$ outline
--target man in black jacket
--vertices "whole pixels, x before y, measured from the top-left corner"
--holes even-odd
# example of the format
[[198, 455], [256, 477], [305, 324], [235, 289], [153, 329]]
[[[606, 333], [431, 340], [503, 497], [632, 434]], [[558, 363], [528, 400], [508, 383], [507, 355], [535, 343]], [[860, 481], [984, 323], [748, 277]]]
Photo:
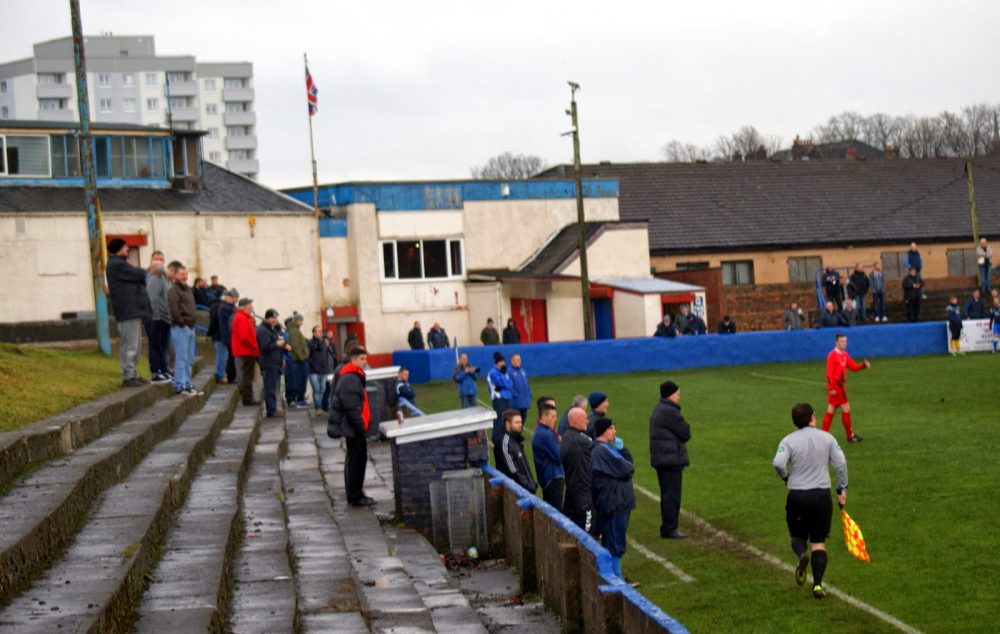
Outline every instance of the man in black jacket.
[[847, 289], [849, 299], [854, 301], [861, 322], [866, 321], [866, 297], [870, 287], [868, 275], [864, 271], [863, 265], [859, 262], [850, 276]]
[[681, 539], [687, 536], [678, 530], [681, 499], [683, 469], [689, 465], [686, 443], [691, 437], [690, 427], [681, 414], [679, 402], [680, 390], [676, 383], [669, 380], [660, 385], [660, 400], [654, 407], [650, 417], [650, 451], [651, 465], [657, 472], [661, 495], [660, 507], [661, 511], [660, 536], [666, 539]]
[[369, 403], [366, 388], [366, 376], [364, 370], [367, 360], [367, 351], [361, 347], [355, 347], [348, 352], [350, 360], [337, 368], [328, 421], [328, 435], [335, 438], [341, 437], [345, 438], [346, 450], [344, 469], [345, 487], [348, 503], [353, 506], [371, 506], [375, 504], [374, 500], [365, 494], [363, 488], [368, 461], [366, 437], [371, 419]]
[[635, 469], [633, 464], [615, 445], [616, 430], [613, 422], [605, 417], [597, 420], [594, 427], [595, 439], [591, 464], [594, 507], [599, 520], [602, 545], [611, 553], [613, 571], [622, 578], [621, 559], [625, 552], [627, 540], [626, 536], [631, 512], [636, 505], [632, 480]]
[[408, 334], [408, 344], [412, 350], [421, 350], [425, 348], [420, 321], [415, 321], [413, 327]]
[[678, 335], [675, 325], [671, 323], [671, 318], [669, 314], [664, 314], [662, 321], [658, 325], [653, 336], [656, 337], [672, 338]]
[[264, 382], [263, 393], [265, 405], [266, 416], [270, 418], [283, 417], [284, 411], [278, 409], [278, 394], [283, 362], [283, 354], [286, 350], [290, 350], [290, 345], [286, 344], [284, 337], [280, 335], [278, 323], [279, 315], [275, 309], [268, 309], [265, 313], [265, 319], [257, 328], [257, 340], [260, 353], [259, 362]]
[[441, 323], [435, 321], [428, 333], [427, 340], [428, 348], [434, 349], [449, 348], [449, 338], [445, 330], [440, 324]]
[[317, 415], [325, 414], [325, 404], [324, 400], [326, 377], [335, 370], [335, 351], [332, 344], [332, 340], [324, 336], [321, 326], [315, 326], [312, 331], [312, 338], [307, 342], [308, 348], [309, 384], [311, 389], [314, 408]]
[[565, 493], [563, 507], [563, 513], [583, 530], [593, 535], [597, 535], [596, 519], [593, 512], [592, 481], [591, 476], [591, 460], [593, 441], [586, 433], [588, 419], [586, 411], [580, 407], [572, 407], [567, 414], [568, 426], [560, 441], [560, 454], [565, 474]]
[[523, 423], [520, 411], [509, 409], [503, 412], [504, 430], [499, 443], [494, 446], [496, 466], [499, 471], [512, 479], [531, 494], [536, 493], [537, 485], [532, 474], [522, 448], [523, 438]]
[[146, 271], [127, 262], [129, 248], [125, 241], [119, 238], [114, 238], [108, 242], [108, 259], [106, 267], [106, 277], [110, 302], [120, 336], [119, 351], [123, 387], [132, 387], [149, 383], [138, 375], [136, 367], [140, 351], [142, 319], [151, 317], [149, 298], [146, 288]]
[[923, 281], [916, 266], [911, 266], [908, 271], [908, 275], [902, 280], [902, 285], [904, 300], [906, 307], [906, 318], [908, 322], [918, 322], [920, 314], [920, 306], [924, 291], [923, 286]]

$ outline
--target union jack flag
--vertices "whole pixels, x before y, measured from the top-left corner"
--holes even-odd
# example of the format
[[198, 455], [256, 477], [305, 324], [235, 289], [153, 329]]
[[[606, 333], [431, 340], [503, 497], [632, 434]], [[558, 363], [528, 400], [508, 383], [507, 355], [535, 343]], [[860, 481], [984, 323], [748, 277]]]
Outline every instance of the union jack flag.
[[310, 116], [315, 115], [318, 109], [318, 89], [314, 82], [307, 65], [306, 67], [306, 85], [307, 91], [308, 111]]

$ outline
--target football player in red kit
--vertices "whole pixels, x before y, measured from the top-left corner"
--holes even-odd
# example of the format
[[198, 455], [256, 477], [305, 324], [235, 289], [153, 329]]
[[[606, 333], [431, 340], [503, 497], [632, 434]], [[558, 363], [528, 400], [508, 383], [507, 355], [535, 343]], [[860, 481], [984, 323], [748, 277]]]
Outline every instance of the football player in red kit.
[[828, 433], [837, 407], [841, 409], [841, 418], [846, 434], [848, 442], [860, 442], [863, 438], [853, 432], [850, 411], [850, 405], [846, 391], [846, 375], [848, 369], [855, 372], [871, 367], [870, 361], [866, 360], [861, 364], [856, 363], [846, 352], [847, 336], [839, 332], [835, 337], [836, 346], [827, 356], [826, 374], [828, 406], [822, 422], [822, 430]]

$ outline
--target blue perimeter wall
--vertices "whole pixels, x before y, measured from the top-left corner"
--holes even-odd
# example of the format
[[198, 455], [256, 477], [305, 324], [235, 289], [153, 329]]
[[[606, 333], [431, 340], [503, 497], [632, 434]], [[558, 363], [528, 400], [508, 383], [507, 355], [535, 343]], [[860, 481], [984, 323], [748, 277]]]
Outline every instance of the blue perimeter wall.
[[[751, 332], [728, 335], [687, 336], [670, 339], [650, 338], [512, 345], [460, 347], [458, 351], [467, 353], [472, 364], [482, 369], [482, 380], [493, 365], [493, 353], [500, 350], [507, 359], [516, 351], [522, 355], [523, 364], [530, 376], [597, 374], [616, 374], [660, 370], [669, 371], [704, 367], [823, 360], [834, 346], [835, 329]], [[897, 324], [849, 328], [841, 331], [848, 335], [848, 351], [854, 359], [947, 353], [946, 327], [941, 321], [915, 324]], [[407, 367], [411, 372], [410, 381], [416, 383], [451, 379], [456, 357], [455, 349], [398, 351], [393, 354], [393, 364]]]

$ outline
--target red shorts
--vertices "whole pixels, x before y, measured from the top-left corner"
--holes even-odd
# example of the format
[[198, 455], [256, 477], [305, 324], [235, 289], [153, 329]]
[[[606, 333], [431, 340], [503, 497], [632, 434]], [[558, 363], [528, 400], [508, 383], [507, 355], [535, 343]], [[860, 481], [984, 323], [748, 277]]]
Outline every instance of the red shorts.
[[[848, 397], [845, 389], [843, 388], [827, 385], [827, 391], [828, 405], [835, 407], [839, 407], [848, 403]], [[830, 393], [835, 390], [835, 395]]]

